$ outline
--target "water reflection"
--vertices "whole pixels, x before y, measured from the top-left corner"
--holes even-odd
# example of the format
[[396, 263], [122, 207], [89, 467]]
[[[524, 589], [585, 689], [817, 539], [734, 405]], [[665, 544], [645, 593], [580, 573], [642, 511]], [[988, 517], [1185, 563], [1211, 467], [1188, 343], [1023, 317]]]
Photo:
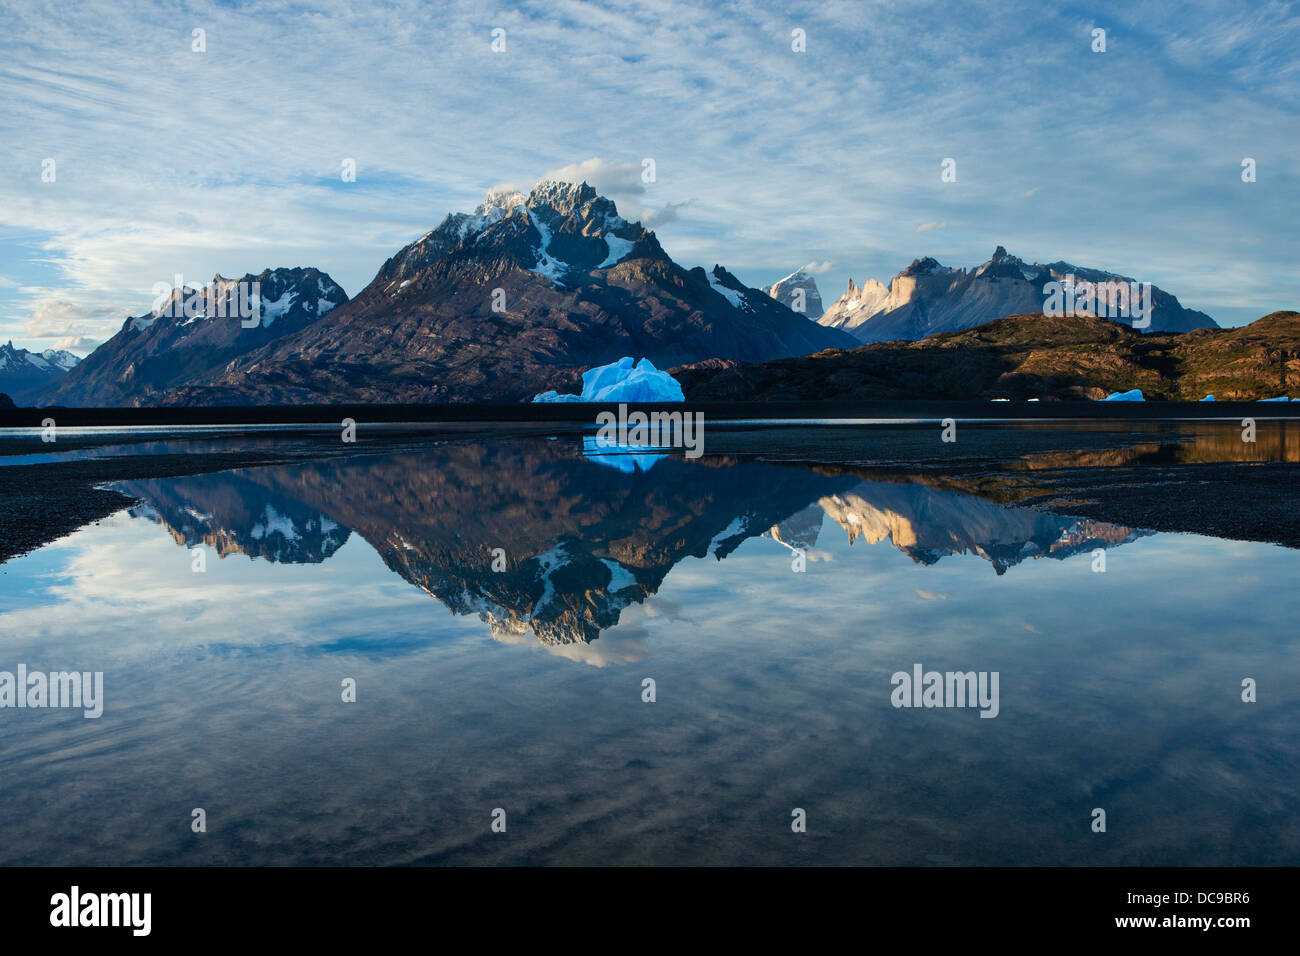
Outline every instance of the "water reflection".
[[1020, 466], [1032, 470], [1060, 468], [1252, 462], [1300, 462], [1300, 420], [1260, 421], [1251, 429], [1253, 441], [1243, 441], [1244, 428], [1238, 424], [1221, 424], [1214, 426], [1195, 424], [1152, 426], [1147, 429], [1153, 433], [1153, 439], [1130, 445], [1091, 450], [1033, 454], [1024, 457]]
[[624, 609], [656, 593], [671, 569], [688, 557], [724, 559], [749, 538], [765, 536], [805, 555], [817, 549], [828, 521], [843, 530], [850, 544], [890, 544], [919, 564], [931, 566], [947, 556], [967, 554], [983, 557], [998, 575], [1029, 559], [1056, 559], [1129, 542], [1145, 533], [1133, 528], [996, 504], [966, 493], [901, 479], [869, 480], [856, 475], [724, 458], [695, 461], [657, 455], [652, 473], [632, 454], [625, 469], [577, 452], [568, 443], [521, 440], [494, 444], [449, 444], [418, 452], [350, 458], [181, 478], [122, 482], [113, 486], [141, 499], [130, 514], [159, 523], [184, 548], [207, 545], [223, 557], [237, 553], [278, 563], [321, 563], [356, 533], [376, 551], [388, 568], [459, 615], [476, 614], [498, 638], [530, 633], [545, 644], [589, 643], [618, 622]]
[[[692, 463], [672, 456], [627, 472], [588, 460], [575, 436], [442, 447], [130, 484], [139, 506], [4, 565], [0, 586], [0, 665], [105, 672], [103, 718], [51, 710], [0, 710], [0, 864], [306, 864], [481, 863], [1226, 865], [1300, 862], [1299, 645], [1293, 551], [1264, 544], [1134, 530], [997, 504], [930, 478], [709, 457]], [[890, 674], [914, 666], [1001, 673], [1001, 712], [988, 721], [965, 709], [894, 709]], [[1109, 572], [1091, 573], [1088, 550], [1108, 548]], [[490, 832], [492, 808], [508, 808], [509, 834]], [[790, 833], [791, 807], [808, 809], [808, 833]], [[210, 831], [191, 833], [190, 810], [206, 807]], [[1092, 834], [1090, 812], [1106, 808], [1111, 830]], [[1242, 678], [1259, 680], [1258, 703], [1240, 700]], [[206, 574], [193, 574], [188, 545], [208, 555]], [[358, 702], [340, 702], [341, 679], [356, 678]], [[644, 678], [657, 680], [657, 702], [641, 700]], [[806, 573], [791, 573], [794, 549], [807, 555]], [[507, 555], [503, 572], [491, 569], [496, 547]], [[68, 840], [69, 819], [86, 839]]]

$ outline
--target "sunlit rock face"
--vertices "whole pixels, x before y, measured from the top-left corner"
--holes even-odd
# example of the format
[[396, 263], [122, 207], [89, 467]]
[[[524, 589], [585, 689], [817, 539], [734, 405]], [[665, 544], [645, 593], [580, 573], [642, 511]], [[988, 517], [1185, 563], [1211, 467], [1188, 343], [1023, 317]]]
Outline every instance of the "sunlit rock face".
[[797, 313], [805, 315], [809, 320], [817, 320], [824, 312], [823, 302], [814, 277], [804, 270], [800, 269], [767, 287], [761, 290]]
[[[1117, 281], [1130, 282], [1130, 278], [1102, 270], [1075, 266], [1063, 260], [1047, 264], [1027, 263], [998, 246], [989, 260], [970, 270], [946, 267], [930, 256], [916, 260], [886, 283], [871, 279], [860, 285], [850, 279], [846, 291], [818, 320], [822, 325], [845, 330], [862, 342], [918, 340], [934, 334], [967, 330], [1005, 316], [1044, 312], [1047, 295], [1043, 287], [1052, 282], [1108, 283]], [[1149, 332], [1176, 332], [1219, 327], [1207, 314], [1184, 308], [1173, 295], [1153, 286]], [[1126, 325], [1132, 318], [1115, 318]]]

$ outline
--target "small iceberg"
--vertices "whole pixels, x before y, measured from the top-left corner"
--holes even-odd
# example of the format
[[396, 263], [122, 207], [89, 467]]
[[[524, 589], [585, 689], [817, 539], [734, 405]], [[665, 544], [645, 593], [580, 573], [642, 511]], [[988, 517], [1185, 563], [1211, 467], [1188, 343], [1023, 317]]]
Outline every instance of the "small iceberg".
[[583, 388], [581, 394], [561, 394], [551, 390], [537, 395], [531, 400], [535, 403], [594, 402], [685, 402], [684, 393], [679, 383], [667, 373], [659, 371], [646, 357], [637, 362], [632, 357], [623, 357], [614, 363], [593, 368], [583, 373]]
[[1204, 402], [1211, 402], [1216, 401], [1216, 397], [1212, 394], [1208, 394], [1199, 401]]
[[584, 444], [583, 455], [591, 462], [616, 469], [626, 474], [633, 474], [637, 472], [648, 472], [655, 464], [669, 455], [656, 453], [656, 449], [641, 445], [630, 445], [609, 441], [602, 441], [598, 436], [584, 436]]
[[1140, 389], [1134, 389], [1124, 392], [1114, 392], [1105, 397], [1102, 401], [1142, 402], [1146, 401]]
[[1260, 399], [1257, 401], [1264, 402], [1287, 402], [1292, 400], [1285, 396], [1272, 398], [1264, 399]]

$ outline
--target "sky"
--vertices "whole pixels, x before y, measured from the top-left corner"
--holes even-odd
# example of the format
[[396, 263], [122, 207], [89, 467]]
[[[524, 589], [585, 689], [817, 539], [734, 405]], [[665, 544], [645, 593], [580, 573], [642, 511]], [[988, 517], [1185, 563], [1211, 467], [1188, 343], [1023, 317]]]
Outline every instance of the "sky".
[[[541, 178], [585, 179], [654, 231], [682, 266], [722, 264], [751, 286], [765, 285], [808, 263], [829, 306], [851, 278], [886, 280], [921, 255], [966, 268], [987, 260], [998, 244], [1029, 261], [1065, 260], [1150, 281], [1228, 326], [1300, 304], [1295, 213], [1300, 190], [1300, 14], [1293, 3], [908, 3], [822, 2], [804, 4], [629, 2], [174, 3], [127, 0], [53, 4], [0, 0], [0, 343], [86, 352], [153, 303], [153, 285], [297, 266], [318, 266], [355, 295], [395, 251], [502, 184], [525, 187]], [[955, 160], [956, 181], [942, 181], [943, 160]], [[1254, 159], [1255, 182], [1242, 181], [1245, 159]], [[355, 162], [355, 182], [341, 175], [346, 160]]]

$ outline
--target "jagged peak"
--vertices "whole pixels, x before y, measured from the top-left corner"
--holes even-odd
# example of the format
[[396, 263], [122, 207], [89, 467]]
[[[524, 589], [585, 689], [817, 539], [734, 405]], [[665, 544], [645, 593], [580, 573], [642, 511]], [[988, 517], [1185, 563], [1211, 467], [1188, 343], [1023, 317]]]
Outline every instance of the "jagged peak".
[[929, 275], [954, 271], [944, 266], [932, 257], [926, 256], [915, 260], [898, 275], [903, 276], [910, 276]]
[[[509, 214], [516, 208], [525, 204], [529, 197], [518, 191], [507, 187], [495, 187], [488, 191], [484, 200], [475, 209], [472, 216], [485, 217], [495, 216], [499, 218]], [[452, 213], [447, 218], [468, 215], [463, 213]]]
[[1003, 245], [998, 245], [989, 260], [984, 263], [976, 269], [974, 274], [978, 277], [983, 276], [991, 278], [1027, 278], [1031, 275], [1041, 271], [1041, 267], [1028, 265], [1018, 257], [1009, 253]]
[[557, 180], [542, 180], [535, 185], [528, 196], [529, 205], [544, 202], [562, 201], [571, 203], [576, 206], [602, 198], [593, 187], [586, 182], [575, 183]]

